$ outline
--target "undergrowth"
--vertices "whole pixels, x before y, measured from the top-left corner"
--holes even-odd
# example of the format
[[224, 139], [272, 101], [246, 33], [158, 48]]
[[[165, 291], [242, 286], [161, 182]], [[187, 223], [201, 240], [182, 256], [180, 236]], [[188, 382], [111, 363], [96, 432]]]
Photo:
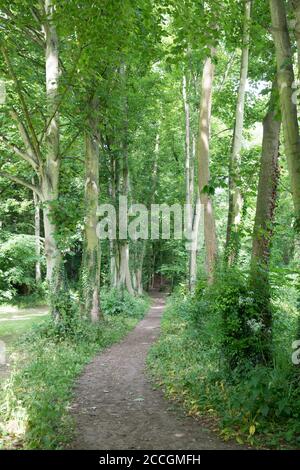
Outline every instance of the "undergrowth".
[[10, 377], [4, 384], [0, 393], [0, 448], [42, 449], [56, 449], [63, 448], [72, 438], [73, 426], [70, 410], [70, 405], [73, 395], [73, 388], [76, 377], [80, 374], [83, 368], [95, 354], [115, 342], [119, 341], [127, 332], [133, 328], [145, 312], [148, 306], [148, 300], [144, 298], [133, 298], [127, 294], [122, 295], [121, 301], [115, 292], [104, 291], [102, 295], [105, 320], [97, 325], [92, 324], [88, 321], [81, 318], [76, 311], [58, 323], [54, 323], [51, 319], [34, 328], [20, 340], [17, 357]]
[[[273, 362], [268, 365], [254, 364], [244, 359], [240, 366], [231, 371], [225, 366], [223, 350], [225, 330], [220, 312], [220, 298], [214, 286], [214, 292], [210, 290], [194, 296], [174, 294], [167, 307], [162, 322], [162, 333], [158, 342], [152, 347], [148, 359], [149, 370], [158, 385], [163, 387], [168, 398], [180, 400], [188, 413], [196, 417], [200, 417], [210, 424], [226, 440], [234, 438], [238, 443], [269, 448], [300, 448], [300, 400], [299, 371], [291, 360], [291, 345], [296, 331], [297, 313], [291, 302], [292, 291], [278, 293], [273, 303]], [[223, 305], [226, 305], [226, 294], [223, 290]], [[240, 303], [247, 300], [239, 298]], [[232, 290], [229, 295], [232, 301]]]

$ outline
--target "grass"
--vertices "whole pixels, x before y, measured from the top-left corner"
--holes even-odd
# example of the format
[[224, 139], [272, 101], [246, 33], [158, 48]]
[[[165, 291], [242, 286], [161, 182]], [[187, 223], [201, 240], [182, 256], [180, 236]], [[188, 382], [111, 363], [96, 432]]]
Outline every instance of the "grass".
[[47, 310], [44, 308], [38, 308], [32, 309], [28, 308], [24, 309], [20, 309], [13, 306], [8, 305], [0, 307], [0, 338], [8, 336], [12, 336], [15, 340], [21, 335], [30, 329], [32, 326], [44, 321], [47, 316]]
[[[294, 336], [296, 321], [296, 310], [284, 300], [277, 300], [279, 308], [274, 316], [274, 364], [268, 367], [258, 366], [250, 368], [245, 372], [229, 375], [223, 371], [218, 340], [218, 319], [213, 317], [205, 318], [205, 314], [197, 309], [197, 305], [189, 297], [185, 300], [174, 297], [166, 308], [162, 323], [162, 333], [159, 340], [152, 348], [148, 357], [148, 367], [156, 383], [163, 388], [167, 398], [179, 401], [190, 415], [201, 418], [225, 440], [234, 439], [239, 443], [259, 447], [293, 449], [300, 447], [300, 395], [298, 374], [291, 362], [291, 342]], [[195, 324], [195, 312], [198, 318]]]
[[[32, 328], [30, 334], [22, 338], [18, 347], [19, 355], [15, 362], [13, 372], [0, 393], [0, 448], [43, 449], [60, 449], [65, 447], [72, 438], [73, 424], [70, 414], [70, 405], [73, 398], [73, 392], [74, 382], [84, 367], [94, 355], [124, 337], [137, 323], [148, 307], [148, 301], [142, 299], [130, 300], [130, 315], [122, 313], [115, 315], [106, 314], [104, 323], [96, 326], [80, 319], [76, 319], [67, 334], [55, 328], [50, 321]], [[126, 311], [126, 298], [123, 311]]]
[[43, 307], [32, 309], [33, 308], [19, 309], [18, 307], [9, 305], [0, 306], [0, 340], [4, 342], [5, 345], [6, 365], [0, 365], [0, 383], [10, 374], [10, 364], [13, 359], [14, 355], [18, 353], [18, 339], [29, 330], [36, 325], [41, 324], [47, 319], [47, 308]]

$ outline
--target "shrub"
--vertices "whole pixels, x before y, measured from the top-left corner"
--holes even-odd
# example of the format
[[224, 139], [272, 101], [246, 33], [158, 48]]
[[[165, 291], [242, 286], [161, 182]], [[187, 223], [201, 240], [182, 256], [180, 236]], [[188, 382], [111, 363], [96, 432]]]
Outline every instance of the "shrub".
[[299, 448], [300, 440], [300, 402], [299, 371], [291, 363], [291, 342], [296, 331], [297, 317], [295, 308], [284, 299], [292, 297], [290, 292], [281, 295], [281, 312], [275, 310], [273, 327], [274, 345], [273, 363], [267, 365], [259, 364], [255, 365], [250, 361], [240, 362], [239, 366], [229, 371], [222, 360], [222, 346], [224, 342], [223, 320], [218, 312], [218, 307], [223, 314], [239, 308], [226, 299], [227, 292], [235, 292], [237, 298], [244, 293], [244, 284], [242, 280], [236, 283], [228, 279], [220, 290], [216, 286], [206, 288], [201, 298], [191, 297], [181, 299], [172, 297], [163, 317], [162, 333], [158, 342], [152, 347], [148, 359], [149, 368], [158, 383], [162, 385], [168, 397], [180, 399], [190, 415], [206, 415], [213, 417], [211, 422], [214, 428], [218, 427], [220, 433], [224, 439], [234, 438], [240, 443], [246, 442], [258, 446], [290, 448]]

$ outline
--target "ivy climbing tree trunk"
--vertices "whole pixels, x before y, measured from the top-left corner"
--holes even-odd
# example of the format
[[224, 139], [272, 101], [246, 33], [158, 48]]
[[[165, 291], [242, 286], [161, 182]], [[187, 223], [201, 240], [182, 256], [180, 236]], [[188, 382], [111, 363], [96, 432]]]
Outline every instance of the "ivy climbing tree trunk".
[[215, 263], [217, 256], [217, 242], [215, 220], [213, 206], [211, 197], [209, 193], [209, 181], [210, 177], [209, 166], [210, 123], [211, 119], [212, 93], [214, 70], [214, 66], [210, 57], [205, 60], [203, 71], [199, 119], [199, 127], [197, 151], [198, 163], [198, 180], [201, 203], [204, 208], [204, 233], [206, 256], [206, 263], [209, 282], [213, 281]]
[[90, 102], [89, 109], [88, 124], [85, 136], [85, 169], [86, 173], [85, 182], [85, 198], [84, 247], [82, 266], [82, 286], [83, 306], [85, 315], [93, 322], [97, 322], [102, 316], [100, 305], [100, 272], [101, 260], [100, 241], [97, 235], [98, 212], [99, 190], [99, 151], [100, 141], [98, 112], [99, 114], [99, 100], [93, 96]]
[[[280, 101], [282, 117], [285, 151], [287, 159], [290, 182], [296, 222], [295, 225], [296, 238], [299, 242], [300, 234], [300, 143], [299, 128], [297, 112], [297, 102], [294, 93], [293, 87], [295, 78], [293, 68], [292, 51], [286, 15], [285, 4], [283, 0], [270, 0], [270, 5], [272, 24], [272, 32], [275, 45], [277, 66], [277, 72]], [[300, 315], [298, 321], [298, 335], [300, 331]], [[298, 292], [300, 287], [298, 285]]]
[[241, 61], [240, 80], [237, 98], [235, 122], [232, 146], [232, 151], [230, 156], [229, 171], [229, 203], [228, 214], [227, 231], [225, 251], [228, 264], [232, 265], [237, 259], [239, 248], [239, 232], [242, 216], [243, 199], [240, 182], [240, 171], [244, 120], [244, 116], [246, 89], [248, 73], [249, 55], [249, 50], [250, 34], [249, 25], [251, 17], [251, 0], [246, 0], [245, 3], [244, 29], [243, 34], [243, 43]]
[[268, 362], [271, 358], [271, 339], [272, 317], [270, 301], [269, 269], [271, 240], [273, 232], [279, 175], [279, 144], [281, 123], [280, 118], [274, 109], [277, 89], [276, 83], [273, 84], [273, 91], [268, 112], [263, 123], [263, 138], [260, 171], [259, 178], [253, 238], [251, 263], [250, 278], [250, 288], [254, 295], [256, 306], [255, 311], [259, 313], [259, 318], [254, 318], [261, 325], [260, 336], [260, 349], [256, 353], [258, 362]]

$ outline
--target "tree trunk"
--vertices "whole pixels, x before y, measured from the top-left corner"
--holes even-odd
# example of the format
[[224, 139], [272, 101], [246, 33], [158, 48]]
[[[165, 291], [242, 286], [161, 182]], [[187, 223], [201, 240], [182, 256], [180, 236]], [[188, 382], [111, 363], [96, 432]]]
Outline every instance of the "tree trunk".
[[[185, 219], [187, 238], [190, 239], [193, 226], [193, 204], [194, 182], [194, 159], [195, 153], [192, 151], [191, 153], [190, 138], [190, 108], [188, 100], [187, 91], [187, 80], [184, 74], [183, 79], [182, 92], [185, 116], [185, 185], [185, 193], [186, 215], [186, 221]], [[191, 277], [192, 275], [191, 271], [192, 263], [194, 266], [194, 260], [192, 261], [192, 250], [188, 250], [188, 282], [189, 290], [192, 291], [192, 281]]]
[[[127, 99], [125, 99], [124, 108], [125, 117], [124, 122], [124, 133], [122, 137], [122, 181], [119, 181], [119, 185], [121, 183], [119, 190], [119, 194], [120, 194], [128, 199], [130, 191], [129, 166], [128, 165], [128, 104]], [[130, 265], [129, 261], [130, 255], [128, 235], [127, 233], [127, 239], [119, 241], [119, 253], [120, 259], [119, 266], [120, 270], [118, 274], [119, 275], [118, 286], [122, 288], [126, 286], [126, 288], [130, 294], [134, 294], [134, 290], [132, 286], [132, 282], [130, 270]], [[121, 69], [121, 78], [125, 81], [125, 74], [126, 70], [125, 67]]]
[[[59, 65], [58, 38], [53, 20], [53, 4], [52, 0], [45, 0], [45, 12], [47, 19], [43, 26], [44, 30], [46, 46], [45, 56], [46, 62], [46, 85], [47, 107], [47, 117], [48, 121], [46, 131], [46, 163], [42, 170], [42, 179], [41, 184], [42, 192], [43, 212], [45, 243], [45, 252], [47, 268], [46, 277], [49, 283], [50, 287], [51, 298], [54, 298], [61, 286], [61, 278], [62, 260], [61, 253], [58, 246], [56, 237], [57, 229], [55, 221], [55, 203], [58, 197], [59, 185], [60, 158], [59, 147], [59, 116], [58, 112], [59, 102]], [[52, 310], [53, 315], [57, 317], [59, 314], [53, 305]]]
[[192, 227], [194, 240], [190, 253], [190, 264], [189, 268], [190, 276], [190, 291], [193, 292], [195, 288], [197, 279], [197, 259], [198, 249], [199, 235], [199, 231], [201, 220], [201, 212], [202, 208], [200, 198], [200, 196], [198, 196], [194, 210], [193, 223]]
[[201, 97], [199, 119], [199, 128], [197, 152], [198, 160], [198, 180], [201, 203], [204, 205], [204, 232], [206, 255], [206, 263], [209, 283], [213, 281], [214, 269], [217, 256], [217, 242], [214, 212], [211, 198], [208, 191], [209, 180], [210, 176], [209, 171], [209, 154], [210, 132], [211, 111], [212, 101], [212, 91], [214, 72], [214, 67], [211, 58], [207, 58], [204, 65], [202, 83]]
[[259, 362], [266, 362], [271, 359], [271, 338], [272, 318], [270, 302], [269, 268], [270, 254], [270, 248], [273, 231], [274, 220], [277, 196], [277, 189], [279, 177], [279, 167], [278, 163], [279, 153], [279, 144], [281, 123], [274, 109], [274, 92], [277, 86], [273, 85], [273, 94], [268, 112], [263, 123], [263, 139], [261, 161], [258, 188], [255, 220], [253, 234], [253, 239], [250, 276], [250, 289], [254, 293], [253, 297], [255, 301], [255, 311], [260, 317], [254, 319], [262, 325], [261, 334], [260, 351], [256, 352]]
[[[296, 240], [299, 241], [300, 223], [300, 141], [297, 111], [297, 102], [295, 98], [293, 87], [295, 78], [293, 68], [293, 59], [290, 39], [288, 29], [285, 5], [284, 0], [270, 0], [270, 5], [272, 25], [272, 32], [274, 40], [276, 53], [278, 83], [284, 136], [285, 152], [287, 159], [289, 176], [291, 184], [291, 189], [295, 214], [295, 224]], [[298, 336], [300, 332], [300, 316], [298, 322]], [[298, 291], [300, 283], [298, 279]]]
[[278, 82], [284, 135], [285, 151], [287, 158], [293, 200], [298, 231], [299, 231], [300, 211], [300, 147], [299, 128], [297, 116], [297, 105], [293, 95], [294, 74], [293, 69], [293, 60], [285, 8], [284, 0], [270, 0], [270, 4], [272, 23], [272, 32], [274, 40], [276, 52]]
[[[36, 283], [40, 283], [41, 279], [41, 265], [40, 260], [41, 252], [41, 248], [40, 241], [41, 243], [40, 234], [40, 212], [38, 196], [34, 190], [33, 192], [34, 211], [35, 231], [35, 252], [36, 256], [35, 271], [35, 275]], [[35, 184], [34, 179], [33, 180], [33, 184]]]
[[98, 114], [99, 110], [99, 99], [93, 98], [90, 103], [90, 108], [88, 120], [88, 127], [85, 137], [85, 167], [86, 171], [85, 188], [85, 230], [84, 249], [82, 267], [82, 289], [84, 312], [87, 318], [90, 318], [92, 322], [97, 322], [102, 316], [100, 305], [100, 275], [101, 257], [100, 242], [97, 235], [99, 188], [99, 147], [100, 143]]
[[246, 89], [248, 72], [249, 56], [249, 45], [250, 37], [249, 24], [251, 17], [251, 0], [246, 0], [245, 5], [245, 13], [243, 39], [243, 46], [241, 60], [240, 80], [237, 99], [235, 123], [229, 167], [229, 203], [227, 228], [226, 247], [226, 259], [231, 266], [237, 259], [239, 248], [239, 232], [242, 216], [243, 199], [240, 186], [240, 172], [243, 131]]
[[298, 68], [298, 76], [300, 76], [300, 0], [291, 0], [291, 4], [294, 11], [296, 23], [295, 21], [295, 34], [297, 45]]

